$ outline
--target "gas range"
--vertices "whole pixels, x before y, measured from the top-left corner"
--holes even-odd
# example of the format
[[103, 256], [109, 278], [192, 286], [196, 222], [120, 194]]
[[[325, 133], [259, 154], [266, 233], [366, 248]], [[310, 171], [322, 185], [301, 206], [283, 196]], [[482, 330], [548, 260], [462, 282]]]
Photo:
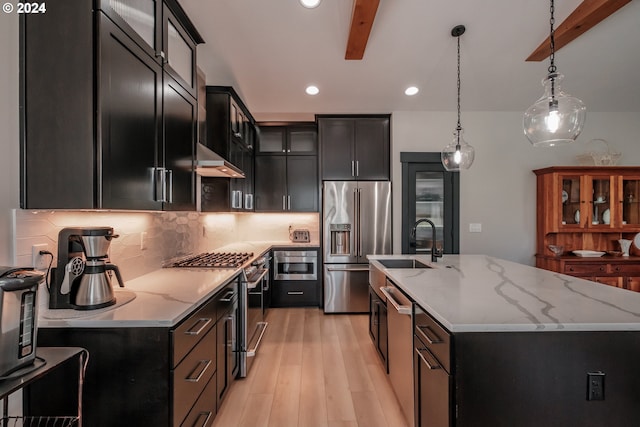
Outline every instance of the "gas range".
[[254, 254], [250, 252], [206, 252], [195, 255], [191, 255], [180, 259], [169, 264], [167, 267], [212, 268], [237, 268], [243, 266]]

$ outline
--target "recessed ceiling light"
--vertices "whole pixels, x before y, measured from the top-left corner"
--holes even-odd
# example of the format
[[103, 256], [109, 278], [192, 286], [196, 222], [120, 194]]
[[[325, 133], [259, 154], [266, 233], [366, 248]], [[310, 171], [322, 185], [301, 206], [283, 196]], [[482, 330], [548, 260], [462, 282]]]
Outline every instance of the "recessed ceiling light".
[[419, 89], [418, 88], [414, 86], [410, 86], [405, 90], [405, 94], [408, 96], [412, 96], [418, 93], [419, 91]]
[[319, 88], [313, 85], [309, 85], [305, 90], [307, 94], [311, 95], [315, 95], [319, 93]]
[[320, 3], [321, 0], [300, 0], [301, 5], [307, 8], [313, 8], [317, 7]]

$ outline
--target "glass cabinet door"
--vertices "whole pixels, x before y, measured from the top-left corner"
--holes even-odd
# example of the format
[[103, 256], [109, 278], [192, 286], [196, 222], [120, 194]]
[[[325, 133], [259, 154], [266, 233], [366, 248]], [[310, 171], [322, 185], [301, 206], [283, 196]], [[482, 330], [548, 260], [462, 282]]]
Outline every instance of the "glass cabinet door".
[[433, 243], [433, 228], [427, 223], [421, 223], [416, 230], [416, 239], [411, 238], [412, 230], [416, 222], [421, 219], [428, 219], [434, 223], [436, 235], [435, 240], [436, 248], [443, 249], [445, 253], [452, 254], [459, 253], [459, 173], [449, 172], [444, 169], [439, 153], [401, 153], [402, 171], [403, 178], [402, 189], [402, 253], [430, 253]]
[[632, 225], [636, 228], [640, 223], [640, 178], [622, 178], [622, 195], [621, 193], [622, 200], [622, 225]]
[[[414, 223], [421, 219], [429, 219], [434, 223], [436, 232], [436, 248], [441, 249], [443, 245], [444, 205], [444, 187], [443, 172], [417, 171], [415, 175], [415, 212]], [[430, 251], [433, 243], [433, 231], [431, 227], [428, 223], [422, 223], [416, 230], [416, 253]]]
[[592, 207], [591, 210], [590, 226], [597, 226], [601, 225], [608, 226], [611, 224], [611, 216], [610, 207], [612, 191], [611, 185], [611, 181], [609, 177], [590, 177], [591, 189], [591, 195], [590, 202]]
[[581, 181], [579, 176], [571, 176], [573, 177], [564, 176], [562, 179], [562, 188], [561, 192], [562, 204], [562, 212], [561, 225], [578, 225], [582, 222], [580, 220], [582, 215], [586, 215], [586, 212], [581, 212]]

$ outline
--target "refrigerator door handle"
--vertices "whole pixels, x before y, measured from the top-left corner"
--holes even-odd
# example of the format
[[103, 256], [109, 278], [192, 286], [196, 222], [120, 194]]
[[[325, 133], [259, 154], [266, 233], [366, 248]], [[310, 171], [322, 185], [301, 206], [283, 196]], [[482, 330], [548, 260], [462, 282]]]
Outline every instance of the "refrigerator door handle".
[[365, 267], [358, 268], [354, 267], [349, 268], [339, 267], [327, 267], [327, 271], [333, 271], [354, 272], [364, 272], [369, 271], [369, 269], [368, 265]]
[[358, 257], [362, 257], [363, 256], [362, 249], [362, 243], [361, 222], [361, 188], [357, 188], [357, 199], [358, 221], [358, 229], [357, 233], [358, 239], [358, 254], [357, 252]]
[[354, 238], [353, 236], [354, 242], [354, 255], [358, 258], [359, 250], [358, 244], [360, 240], [359, 236], [360, 228], [360, 213], [358, 199], [358, 188], [355, 188], [353, 193], [354, 201]]

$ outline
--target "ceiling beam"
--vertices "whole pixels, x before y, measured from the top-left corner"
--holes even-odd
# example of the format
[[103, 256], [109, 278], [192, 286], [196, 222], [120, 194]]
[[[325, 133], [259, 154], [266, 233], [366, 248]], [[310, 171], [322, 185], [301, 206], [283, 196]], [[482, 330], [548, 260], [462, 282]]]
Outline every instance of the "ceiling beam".
[[[585, 0], [554, 30], [554, 42], [556, 51], [569, 43], [630, 2], [632, 0]], [[550, 56], [550, 36], [545, 41], [541, 43], [525, 61], [541, 61]]]
[[380, 0], [353, 0], [353, 7], [349, 34], [345, 56], [345, 60], [361, 60], [363, 56], [374, 21]]

